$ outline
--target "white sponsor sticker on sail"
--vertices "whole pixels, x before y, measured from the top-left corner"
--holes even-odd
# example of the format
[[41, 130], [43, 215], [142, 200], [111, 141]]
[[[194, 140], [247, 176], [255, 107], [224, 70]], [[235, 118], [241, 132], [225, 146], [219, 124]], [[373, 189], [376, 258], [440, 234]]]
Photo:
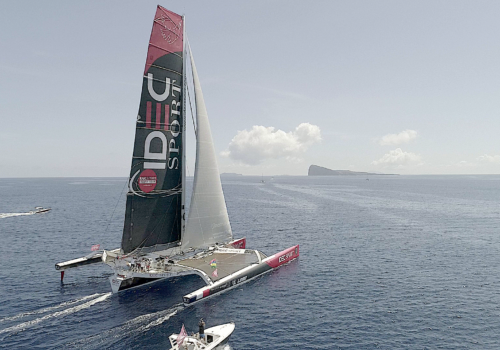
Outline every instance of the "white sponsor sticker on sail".
[[[218, 248], [216, 252], [219, 253], [223, 253], [240, 254], [245, 254], [245, 250], [243, 249], [224, 248], [223, 248]], [[253, 254], [253, 251], [252, 252]]]

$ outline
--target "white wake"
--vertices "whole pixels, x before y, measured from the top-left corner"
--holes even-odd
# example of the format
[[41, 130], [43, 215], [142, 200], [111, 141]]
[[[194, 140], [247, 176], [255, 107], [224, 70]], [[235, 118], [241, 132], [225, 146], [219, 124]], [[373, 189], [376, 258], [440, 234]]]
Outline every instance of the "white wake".
[[181, 303], [175, 305], [168, 309], [152, 313], [139, 316], [131, 320], [126, 322], [122, 325], [107, 330], [103, 332], [71, 343], [65, 344], [65, 348], [88, 349], [95, 349], [100, 348], [105, 344], [110, 345], [126, 336], [127, 338], [137, 334], [144, 333], [150, 329], [160, 325], [168, 320], [178, 312], [184, 308], [183, 304]]
[[19, 216], [33, 215], [36, 213], [34, 212], [27, 212], [23, 213], [0, 213], [0, 218], [14, 217]]
[[25, 322], [0, 330], [0, 334], [11, 332], [20, 331], [24, 330], [48, 319], [67, 316], [68, 315], [90, 307], [91, 306], [107, 299], [107, 298], [113, 294], [111, 292], [101, 295], [94, 299], [73, 307], [60, 311], [50, 314], [44, 316], [30, 321]]
[[42, 314], [55, 310], [68, 306], [80, 303], [88, 299], [95, 298], [104, 294], [97, 293], [92, 295], [91, 295], [75, 300], [64, 302], [58, 305], [52, 306], [37, 310], [21, 313], [17, 315], [3, 318], [0, 318], [0, 323], [7, 321], [13, 321], [29, 316], [33, 315]]

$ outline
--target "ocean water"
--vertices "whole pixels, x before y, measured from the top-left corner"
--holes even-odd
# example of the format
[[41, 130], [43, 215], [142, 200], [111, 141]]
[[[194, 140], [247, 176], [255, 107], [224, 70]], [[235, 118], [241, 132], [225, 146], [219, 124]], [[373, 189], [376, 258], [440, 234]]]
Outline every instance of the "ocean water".
[[[156, 283], [115, 295], [111, 295], [108, 279], [112, 272], [104, 265], [95, 265], [67, 271], [63, 285], [53, 264], [89, 254], [91, 245], [98, 244], [108, 249], [119, 247], [124, 213], [125, 178], [0, 179], [0, 348], [12, 349], [170, 349], [168, 335], [179, 332], [183, 322], [189, 332], [196, 331], [198, 319], [204, 317], [208, 327], [233, 320], [237, 326], [228, 344], [234, 349], [500, 349], [500, 176], [371, 176], [360, 177], [269, 177], [262, 184], [259, 177], [223, 177], [223, 186], [235, 238], [247, 236], [247, 247], [258, 249], [269, 255], [300, 243], [300, 259], [225, 293], [187, 307], [182, 305], [182, 296], [202, 286], [201, 278], [190, 276]], [[25, 215], [36, 206], [52, 207], [52, 211], [45, 214]]]

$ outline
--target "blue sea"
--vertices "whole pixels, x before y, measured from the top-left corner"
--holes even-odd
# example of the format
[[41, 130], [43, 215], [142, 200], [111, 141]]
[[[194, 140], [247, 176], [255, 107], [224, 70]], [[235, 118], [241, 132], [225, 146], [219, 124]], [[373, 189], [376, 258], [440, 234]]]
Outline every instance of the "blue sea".
[[[182, 305], [182, 296], [204, 285], [200, 277], [192, 276], [163, 281], [113, 295], [108, 280], [112, 270], [101, 264], [68, 270], [62, 285], [55, 263], [86, 255], [95, 243], [109, 250], [120, 246], [125, 204], [126, 178], [80, 178], [0, 179], [0, 347], [8, 349], [170, 349], [168, 335], [179, 332], [183, 323], [189, 332], [196, 332], [198, 320], [203, 317], [208, 327], [234, 320], [237, 326], [228, 344], [232, 349], [500, 349], [500, 175], [486, 176], [402, 176], [268, 177], [261, 183], [261, 177], [232, 176], [222, 178], [229, 215], [235, 237], [247, 237], [247, 246], [270, 255], [296, 244], [300, 244], [300, 258], [287, 265], [222, 294], [187, 307]], [[36, 206], [52, 207], [46, 214], [26, 215]]]

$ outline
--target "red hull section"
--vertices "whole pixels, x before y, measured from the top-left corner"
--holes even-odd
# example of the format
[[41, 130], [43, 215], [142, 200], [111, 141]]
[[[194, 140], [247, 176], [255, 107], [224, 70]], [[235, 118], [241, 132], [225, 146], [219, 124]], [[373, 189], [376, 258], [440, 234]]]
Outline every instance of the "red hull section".
[[272, 256], [267, 258], [264, 260], [271, 268], [275, 268], [287, 263], [292, 260], [296, 259], [299, 255], [299, 245], [296, 245], [285, 250]]
[[299, 257], [299, 245], [296, 245], [263, 260], [258, 264], [251, 265], [224, 278], [209, 286], [204, 287], [183, 297], [184, 304], [189, 304], [200, 300], [209, 296], [217, 294], [232, 288], [240, 284], [247, 282], [253, 278], [270, 271]]

